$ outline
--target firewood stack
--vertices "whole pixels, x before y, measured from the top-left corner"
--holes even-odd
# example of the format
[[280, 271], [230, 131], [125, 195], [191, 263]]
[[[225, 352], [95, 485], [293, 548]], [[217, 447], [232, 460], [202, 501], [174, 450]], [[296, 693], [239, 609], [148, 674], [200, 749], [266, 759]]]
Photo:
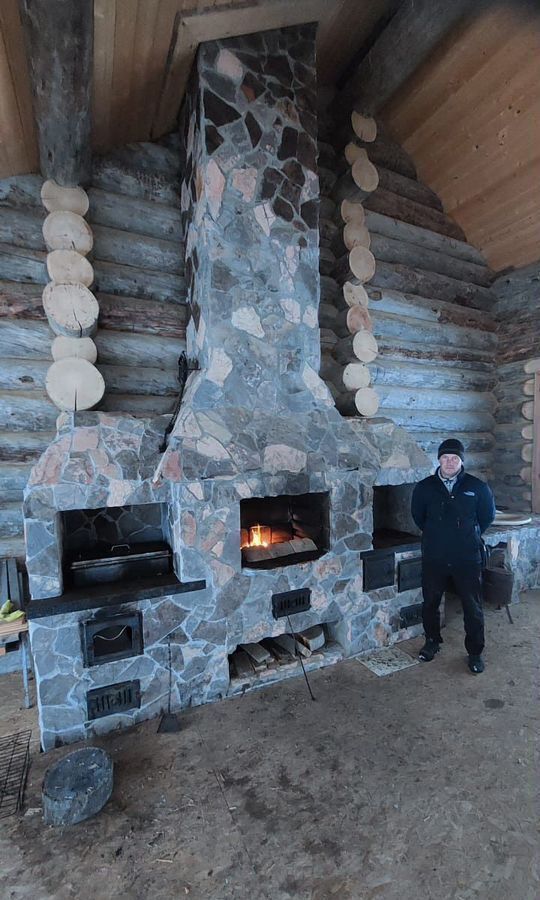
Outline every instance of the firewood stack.
[[[443, 437], [453, 433], [466, 443], [468, 468], [481, 475], [489, 475], [494, 436], [495, 331], [493, 277], [480, 252], [468, 244], [460, 227], [447, 216], [437, 195], [419, 181], [411, 157], [371, 120], [354, 111], [341, 129], [328, 123], [322, 114], [322, 141], [319, 146], [319, 163], [323, 174], [320, 225], [321, 259], [321, 294], [320, 317], [322, 352], [321, 374], [332, 392], [339, 410], [346, 415], [381, 415], [406, 428], [426, 451], [432, 455]], [[331, 103], [340, 118], [339, 97]]]
[[[319, 168], [321, 187], [320, 243], [321, 299], [319, 316], [322, 346], [321, 374], [332, 392], [338, 409], [345, 415], [375, 416], [379, 406], [379, 399], [370, 384], [370, 374], [366, 364], [376, 359], [378, 349], [368, 308], [369, 298], [364, 286], [375, 274], [375, 260], [370, 249], [370, 237], [366, 224], [362, 202], [377, 188], [379, 181], [377, 170], [370, 160], [366, 149], [357, 145], [345, 158], [346, 170], [338, 179], [335, 152], [331, 145], [319, 142]], [[376, 122], [355, 112], [351, 118], [357, 138], [369, 143], [375, 140], [377, 132]]]

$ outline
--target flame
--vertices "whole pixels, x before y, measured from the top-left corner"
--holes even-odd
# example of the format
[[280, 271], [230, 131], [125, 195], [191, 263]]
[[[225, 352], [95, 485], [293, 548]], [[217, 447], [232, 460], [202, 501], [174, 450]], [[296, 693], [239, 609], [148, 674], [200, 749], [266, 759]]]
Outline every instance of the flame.
[[[269, 535], [263, 533], [263, 526], [259, 525], [254, 525], [249, 530], [249, 546], [260, 546], [267, 547], [270, 541], [263, 539]], [[265, 526], [264, 528], [264, 532], [268, 532], [270, 529]]]

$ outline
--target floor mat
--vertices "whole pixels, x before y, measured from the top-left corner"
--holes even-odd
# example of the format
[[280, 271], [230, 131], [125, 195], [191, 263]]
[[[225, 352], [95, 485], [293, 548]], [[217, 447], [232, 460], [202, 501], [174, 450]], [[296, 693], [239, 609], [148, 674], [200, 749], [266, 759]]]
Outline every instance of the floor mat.
[[395, 648], [383, 648], [358, 657], [358, 661], [376, 675], [381, 677], [418, 664], [419, 660], [412, 657], [403, 651]]

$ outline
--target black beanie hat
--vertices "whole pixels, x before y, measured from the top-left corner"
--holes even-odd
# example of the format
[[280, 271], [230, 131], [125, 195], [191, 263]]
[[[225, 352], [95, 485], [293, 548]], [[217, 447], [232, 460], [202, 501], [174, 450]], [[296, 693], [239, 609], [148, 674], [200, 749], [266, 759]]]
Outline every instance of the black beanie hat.
[[459, 439], [451, 438], [443, 441], [438, 448], [437, 456], [438, 460], [443, 454], [453, 454], [457, 455], [464, 461], [465, 448]]

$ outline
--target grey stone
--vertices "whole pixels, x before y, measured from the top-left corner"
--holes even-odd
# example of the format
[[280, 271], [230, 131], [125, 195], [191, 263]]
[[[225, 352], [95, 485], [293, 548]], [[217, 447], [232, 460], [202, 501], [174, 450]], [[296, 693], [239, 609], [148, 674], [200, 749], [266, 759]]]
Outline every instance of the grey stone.
[[113, 785], [113, 763], [111, 757], [101, 748], [89, 747], [72, 752], [48, 769], [44, 779], [42, 794], [44, 820], [46, 824], [57, 826], [73, 825], [90, 817], [100, 811], [111, 796]]

